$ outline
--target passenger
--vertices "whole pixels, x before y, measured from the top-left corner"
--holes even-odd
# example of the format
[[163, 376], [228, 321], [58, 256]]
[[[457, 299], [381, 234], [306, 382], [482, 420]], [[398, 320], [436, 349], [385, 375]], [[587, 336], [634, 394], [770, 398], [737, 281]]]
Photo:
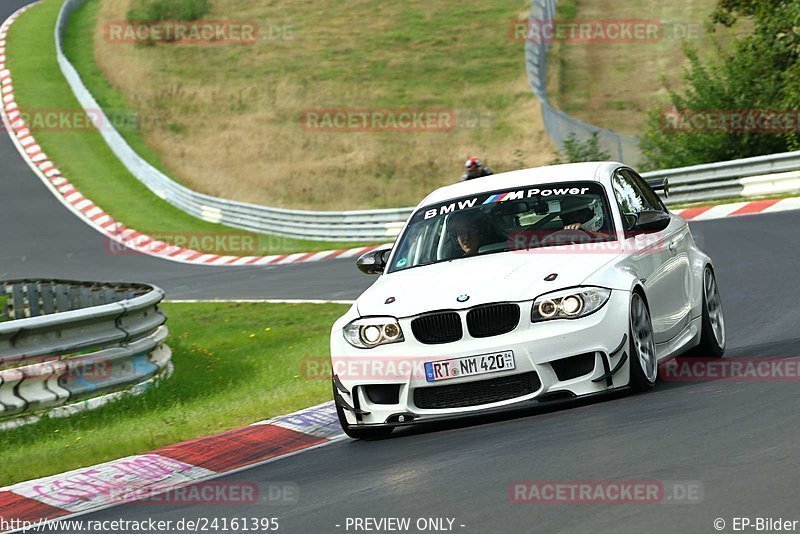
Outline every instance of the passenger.
[[587, 210], [578, 210], [580, 211], [562, 214], [560, 217], [564, 225], [564, 230], [584, 230], [583, 223], [586, 223], [592, 216], [593, 214], [590, 209], [588, 215], [586, 213]]
[[601, 230], [603, 226], [603, 210], [599, 203], [595, 201], [582, 201], [579, 199], [569, 199], [565, 198], [561, 203], [561, 210], [569, 210], [560, 214], [560, 218], [563, 224], [565, 230], [580, 230], [593, 232], [597, 232]]

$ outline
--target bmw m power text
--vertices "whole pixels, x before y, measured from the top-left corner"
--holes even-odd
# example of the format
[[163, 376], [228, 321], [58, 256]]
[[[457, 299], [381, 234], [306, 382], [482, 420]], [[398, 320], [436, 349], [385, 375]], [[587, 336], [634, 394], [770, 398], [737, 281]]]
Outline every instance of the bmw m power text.
[[358, 258], [360, 270], [381, 276], [332, 327], [331, 342], [334, 398], [342, 427], [351, 438], [385, 437], [397, 426], [510, 408], [547, 400], [596, 394], [621, 388], [645, 390], [657, 383], [659, 363], [692, 350], [708, 357], [722, 357], [725, 347], [724, 319], [712, 261], [696, 245], [685, 219], [670, 213], [654, 189], [666, 189], [666, 183], [651, 184], [620, 163], [604, 162], [553, 166], [511, 172], [463, 182], [436, 190], [419, 204], [391, 249], [377, 249]]

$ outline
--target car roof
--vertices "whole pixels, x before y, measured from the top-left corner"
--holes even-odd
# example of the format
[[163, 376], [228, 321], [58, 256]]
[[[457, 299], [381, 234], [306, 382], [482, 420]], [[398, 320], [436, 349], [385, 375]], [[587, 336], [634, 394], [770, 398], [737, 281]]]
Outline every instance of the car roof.
[[615, 169], [624, 165], [618, 162], [604, 161], [566, 164], [545, 166], [501, 173], [457, 183], [440, 188], [429, 194], [418, 206], [424, 206], [438, 203], [457, 198], [506, 189], [511, 190], [516, 188], [549, 183], [564, 183], [580, 181], [599, 181], [603, 176], [607, 176]]

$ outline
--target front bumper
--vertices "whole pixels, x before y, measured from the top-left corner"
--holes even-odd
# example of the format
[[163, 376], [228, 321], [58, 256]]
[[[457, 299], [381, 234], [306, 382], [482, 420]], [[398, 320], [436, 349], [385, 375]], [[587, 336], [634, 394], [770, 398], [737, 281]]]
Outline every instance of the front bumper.
[[[393, 425], [425, 422], [524, 406], [541, 399], [590, 395], [626, 386], [629, 381], [629, 353], [628, 342], [630, 293], [614, 290], [604, 307], [589, 316], [573, 320], [556, 320], [538, 323], [530, 323], [531, 301], [520, 303], [521, 313], [520, 323], [511, 333], [485, 338], [472, 338], [465, 329], [464, 338], [456, 342], [434, 345], [423, 344], [414, 339], [409, 318], [399, 320], [406, 341], [370, 349], [357, 349], [348, 344], [339, 329], [333, 332], [331, 342], [332, 366], [335, 379], [335, 399], [342, 408], [350, 425]], [[433, 383], [427, 382], [423, 371], [425, 362], [483, 354], [513, 350], [516, 369], [450, 379]], [[463, 390], [479, 403], [466, 406], [420, 407], [420, 399], [430, 397], [430, 393], [417, 389], [460, 386], [449, 390], [448, 398]], [[514, 396], [482, 403], [481, 398], [498, 398], [497, 394], [480, 396], [486, 388], [501, 389]], [[375, 400], [375, 386], [393, 393]]]

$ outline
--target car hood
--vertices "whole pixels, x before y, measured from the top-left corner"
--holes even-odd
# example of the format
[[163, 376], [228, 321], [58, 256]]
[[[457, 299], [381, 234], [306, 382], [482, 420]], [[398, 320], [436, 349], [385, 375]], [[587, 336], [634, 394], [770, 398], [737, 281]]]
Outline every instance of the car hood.
[[[493, 254], [418, 267], [383, 275], [356, 301], [360, 316], [388, 315], [400, 318], [435, 310], [469, 308], [477, 305], [496, 302], [531, 300], [542, 294], [564, 288], [580, 285], [591, 275], [614, 259], [619, 254], [611, 253], [580, 253], [541, 249], [533, 251]], [[558, 275], [554, 281], [545, 281], [545, 277], [552, 274]], [[456, 299], [465, 295], [470, 296], [463, 304]]]

